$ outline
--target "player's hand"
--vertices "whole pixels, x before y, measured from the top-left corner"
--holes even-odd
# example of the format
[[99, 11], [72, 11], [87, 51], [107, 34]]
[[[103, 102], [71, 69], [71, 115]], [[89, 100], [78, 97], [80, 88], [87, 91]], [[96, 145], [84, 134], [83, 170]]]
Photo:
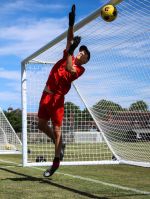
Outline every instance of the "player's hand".
[[73, 26], [75, 22], [75, 4], [73, 4], [71, 11], [69, 14], [69, 26]]
[[77, 36], [73, 38], [72, 43], [70, 46], [69, 50], [68, 51], [69, 54], [72, 55], [73, 55], [74, 50], [77, 48], [81, 41], [81, 37], [79, 36]]
[[73, 39], [72, 44], [75, 48], [79, 45], [81, 41], [81, 37], [79, 36], [75, 36]]

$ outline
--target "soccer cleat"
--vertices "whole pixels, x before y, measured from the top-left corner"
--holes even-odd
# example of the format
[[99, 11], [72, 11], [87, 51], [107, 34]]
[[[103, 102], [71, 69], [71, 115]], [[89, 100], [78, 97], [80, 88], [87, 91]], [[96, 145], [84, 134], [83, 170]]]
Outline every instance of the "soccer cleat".
[[49, 177], [53, 175], [58, 168], [59, 167], [55, 168], [52, 166], [52, 167], [46, 170], [43, 174], [44, 177]]
[[48, 177], [51, 176], [51, 172], [50, 169], [47, 169], [43, 174], [44, 177]]
[[64, 156], [64, 153], [66, 145], [67, 144], [63, 143], [62, 144], [60, 155], [60, 161], [62, 161]]
[[52, 176], [59, 167], [59, 162], [53, 162], [53, 164], [50, 169], [49, 167], [43, 174], [44, 177], [48, 177]]

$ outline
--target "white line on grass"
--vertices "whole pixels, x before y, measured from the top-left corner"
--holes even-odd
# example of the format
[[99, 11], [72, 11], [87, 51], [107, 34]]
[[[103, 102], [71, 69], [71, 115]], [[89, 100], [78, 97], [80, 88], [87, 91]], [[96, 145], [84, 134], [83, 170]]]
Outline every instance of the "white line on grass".
[[0, 165], [0, 169], [11, 168], [16, 168], [16, 166], [14, 165], [10, 166], [3, 166], [1, 167]]
[[75, 178], [87, 181], [96, 183], [112, 187], [124, 190], [131, 191], [137, 193], [148, 195], [150, 195], [150, 192], [140, 190], [133, 188], [131, 188], [115, 184], [105, 182], [89, 178], [87, 178], [80, 176], [76, 176], [72, 175], [59, 172], [57, 172], [57, 173], [67, 176], [74, 178]]
[[22, 166], [22, 165], [14, 162], [2, 160], [0, 158], [0, 162], [13, 164], [17, 166]]
[[[66, 176], [73, 178], [74, 178], [90, 182], [100, 184], [107, 186], [113, 187], [119, 189], [125, 190], [127, 191], [131, 191], [137, 193], [146, 195], [150, 195], [150, 192], [140, 190], [133, 188], [131, 188], [115, 184], [104, 182], [102, 181], [89, 178], [86, 178], [81, 176], [68, 174], [60, 172], [55, 172], [58, 174]], [[35, 167], [31, 167], [35, 169], [42, 170], [42, 171], [45, 169]]]

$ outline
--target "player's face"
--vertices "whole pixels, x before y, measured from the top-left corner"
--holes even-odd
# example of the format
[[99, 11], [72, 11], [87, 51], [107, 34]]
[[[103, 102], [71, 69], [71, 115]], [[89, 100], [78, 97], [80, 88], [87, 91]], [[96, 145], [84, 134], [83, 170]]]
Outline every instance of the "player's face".
[[76, 57], [75, 61], [77, 65], [78, 64], [81, 65], [87, 63], [88, 59], [88, 53], [87, 55], [86, 51], [82, 50], [84, 51], [80, 51]]

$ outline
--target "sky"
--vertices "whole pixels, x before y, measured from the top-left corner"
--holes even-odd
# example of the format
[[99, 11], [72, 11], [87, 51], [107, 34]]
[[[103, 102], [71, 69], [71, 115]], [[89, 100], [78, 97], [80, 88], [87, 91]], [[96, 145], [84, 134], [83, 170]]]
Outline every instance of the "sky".
[[10, 106], [14, 108], [21, 108], [21, 68], [20, 64], [22, 60], [47, 43], [66, 30], [68, 26], [68, 20], [67, 16], [72, 4], [75, 3], [77, 7], [76, 16], [76, 21], [78, 21], [86, 15], [86, 14], [91, 12], [99, 6], [99, 1], [95, 1], [95, 3], [91, 0], [88, 1], [88, 7], [86, 2], [84, 1], [52, 0], [2, 0], [0, 2], [0, 68], [0, 105], [3, 109], [7, 109]]
[[[127, 0], [120, 8], [120, 16], [116, 22], [110, 25], [103, 21], [100, 22], [102, 26], [98, 30], [102, 32], [93, 31], [94, 40], [91, 41], [90, 32], [87, 39], [84, 31], [85, 37], [84, 41], [88, 44], [94, 55], [90, 64], [94, 64], [95, 72], [90, 67], [87, 71], [87, 75], [83, 77], [84, 82], [79, 82], [82, 93], [90, 104], [94, 103], [90, 102], [90, 96], [96, 96], [96, 100], [99, 93], [100, 99], [108, 99], [120, 104], [125, 107], [128, 107], [130, 103], [140, 99], [145, 100], [149, 104], [150, 91], [149, 86], [150, 81], [149, 74], [150, 70], [149, 61], [149, 44], [150, 37], [147, 26], [147, 20], [150, 14], [145, 11], [149, 10], [150, 4], [148, 0], [141, 1], [137, 0], [133, 2], [131, 0]], [[106, 0], [88, 0], [84, 1], [76, 0], [24, 0], [0, 0], [0, 83], [0, 107], [6, 111], [8, 107], [21, 108], [21, 61], [52, 40], [68, 29], [68, 13], [73, 3], [76, 4], [76, 23], [107, 2]], [[97, 57], [98, 51], [106, 51], [100, 58]], [[109, 66], [111, 62], [119, 67], [114, 69]], [[102, 64], [103, 62], [103, 67], [95, 65], [99, 59]], [[97, 87], [100, 82], [96, 83], [97, 78], [101, 82], [100, 89]], [[127, 75], [125, 79], [122, 73], [124, 67], [125, 69], [123, 73]], [[91, 88], [91, 92], [87, 91], [86, 87]], [[132, 87], [132, 90], [128, 89], [128, 91], [125, 89]], [[97, 45], [100, 40], [101, 46]], [[115, 52], [111, 50], [113, 46]], [[101, 76], [97, 75], [101, 72]], [[101, 39], [100, 37], [96, 35], [101, 35]], [[143, 15], [144, 11], [146, 15]], [[137, 84], [139, 85], [137, 90]], [[121, 83], [119, 87], [119, 82]]]

